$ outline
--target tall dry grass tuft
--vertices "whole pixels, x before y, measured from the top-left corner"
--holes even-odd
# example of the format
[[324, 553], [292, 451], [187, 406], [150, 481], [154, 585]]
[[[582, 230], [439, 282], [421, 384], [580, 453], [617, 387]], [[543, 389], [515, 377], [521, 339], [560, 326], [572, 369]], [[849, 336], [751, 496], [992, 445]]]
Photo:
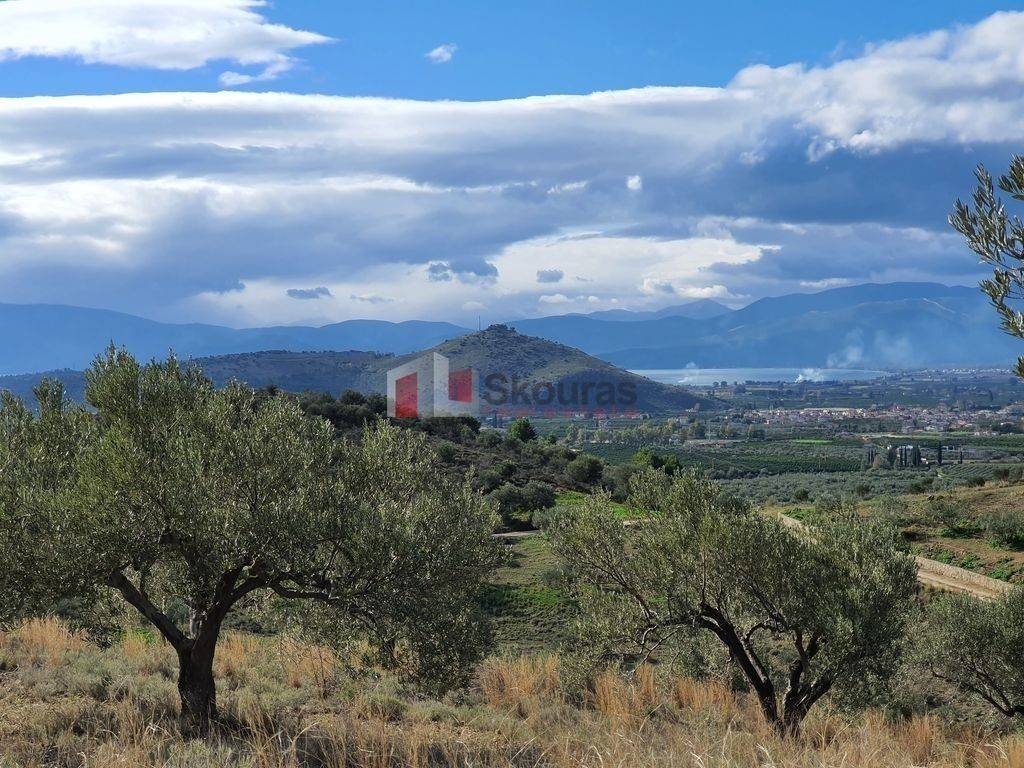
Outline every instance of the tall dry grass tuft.
[[593, 679], [586, 697], [587, 703], [609, 720], [622, 727], [629, 728], [638, 728], [660, 706], [664, 704], [657, 683], [653, 667], [643, 664], [635, 670], [628, 680], [614, 671], [608, 670], [597, 674]]
[[257, 637], [234, 632], [230, 632], [225, 635], [217, 645], [214, 667], [214, 677], [225, 679], [232, 682], [238, 682], [244, 672], [252, 663], [260, 648], [260, 641]]
[[986, 743], [980, 749], [981, 754], [976, 763], [976, 768], [1024, 768], [1024, 736], [1013, 736], [1000, 742]]
[[329, 696], [336, 687], [340, 679], [341, 663], [334, 651], [322, 645], [309, 645], [291, 637], [284, 637], [277, 644], [277, 653], [279, 661], [285, 671], [286, 683], [290, 688], [300, 688], [307, 684], [313, 686], [322, 698]]
[[732, 722], [739, 714], [739, 707], [734, 693], [720, 681], [714, 680], [697, 681], [691, 678], [681, 677], [675, 680], [672, 690], [673, 702], [683, 711], [701, 717], [709, 716], [726, 723]]
[[481, 665], [477, 675], [478, 688], [487, 702], [493, 707], [523, 712], [528, 704], [539, 697], [554, 699], [560, 697], [561, 675], [557, 657], [549, 655], [489, 659]]
[[82, 633], [73, 631], [57, 619], [52, 617], [27, 620], [5, 638], [5, 643], [10, 649], [19, 663], [26, 663], [32, 666], [58, 667], [69, 657], [81, 652], [87, 643]]
[[932, 762], [938, 753], [939, 747], [946, 739], [940, 722], [934, 717], [927, 715], [915, 715], [906, 723], [898, 726], [896, 733], [896, 740], [906, 751], [916, 764], [926, 765]]

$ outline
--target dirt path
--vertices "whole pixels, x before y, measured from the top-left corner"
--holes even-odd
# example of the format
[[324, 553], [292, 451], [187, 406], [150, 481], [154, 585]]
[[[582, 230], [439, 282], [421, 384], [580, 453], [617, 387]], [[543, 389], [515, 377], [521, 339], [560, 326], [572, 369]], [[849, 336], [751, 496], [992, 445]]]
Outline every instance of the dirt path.
[[[918, 581], [929, 587], [951, 592], [965, 592], [981, 599], [991, 600], [1014, 588], [1010, 583], [988, 577], [969, 570], [922, 557], [917, 555], [915, 559], [918, 567]], [[779, 519], [785, 524], [793, 527], [804, 528], [803, 523], [786, 515], [778, 514]]]
[[991, 600], [1013, 589], [1013, 585], [1007, 582], [984, 576], [975, 572], [918, 556], [915, 558], [918, 566], [918, 580], [926, 586], [952, 592], [966, 592], [982, 599]]
[[[992, 600], [1014, 588], [1007, 582], [991, 578], [972, 571], [919, 556], [915, 557], [918, 568], [918, 581], [928, 587], [950, 592], [965, 592], [981, 599]], [[516, 531], [494, 535], [497, 539], [514, 540], [541, 534], [540, 531]], [[778, 518], [785, 524], [794, 527], [803, 528], [804, 524], [793, 518], [777, 513]]]

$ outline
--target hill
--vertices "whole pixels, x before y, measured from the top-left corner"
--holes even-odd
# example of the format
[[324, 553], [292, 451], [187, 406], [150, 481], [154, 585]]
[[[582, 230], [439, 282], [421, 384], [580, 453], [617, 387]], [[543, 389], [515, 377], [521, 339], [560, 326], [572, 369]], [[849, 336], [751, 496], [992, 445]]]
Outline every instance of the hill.
[[[436, 351], [450, 358], [452, 368], [472, 367], [479, 372], [485, 411], [490, 403], [502, 399], [501, 388], [510, 392], [513, 378], [526, 385], [527, 395], [534, 391], [536, 385], [550, 384], [558, 391], [570, 393], [575, 385], [580, 393], [585, 385], [610, 385], [619, 393], [633, 389], [636, 395], [635, 404], [625, 403], [618, 394], [615, 405], [618, 410], [636, 410], [653, 413], [677, 412], [695, 407], [706, 409], [717, 407], [716, 401], [697, 397], [682, 387], [668, 386], [629, 372], [564, 344], [522, 334], [505, 325], [495, 325], [481, 332], [466, 335], [446, 342], [428, 351]], [[571, 403], [553, 406], [560, 411], [572, 411], [577, 404], [577, 410], [592, 410], [593, 398], [589, 404]], [[489, 393], [486, 380], [489, 374], [504, 375], [508, 381], [497, 380]], [[501, 407], [517, 407], [526, 403], [503, 403]]]
[[[717, 407], [717, 401], [697, 397], [684, 388], [655, 382], [561, 344], [520, 334], [505, 326], [493, 326], [483, 331], [463, 336], [419, 352], [402, 356], [360, 351], [334, 352], [299, 352], [279, 350], [197, 358], [193, 360], [218, 387], [235, 378], [255, 388], [274, 386], [293, 392], [329, 392], [335, 396], [350, 388], [366, 394], [385, 392], [387, 370], [424, 354], [437, 352], [450, 358], [452, 369], [472, 367], [478, 371], [483, 395], [486, 378], [492, 374], [505, 377], [505, 383], [494, 382], [510, 391], [517, 383], [524, 391], [547, 383], [568, 393], [591, 385], [590, 403], [571, 402], [557, 407], [559, 411], [592, 411], [599, 407], [607, 411], [608, 404], [596, 402], [598, 386], [608, 385], [617, 393], [633, 391], [634, 401], [611, 403], [619, 410], [659, 413], [676, 412], [697, 406], [705, 409]], [[0, 377], [0, 390], [8, 390], [20, 397], [29, 398], [33, 389], [44, 376], [63, 381], [71, 397], [82, 400], [85, 382], [83, 372], [65, 369], [40, 373]], [[532, 402], [490, 403], [483, 401], [484, 410], [539, 410]]]
[[97, 352], [112, 342], [125, 347], [141, 359], [162, 358], [172, 349], [178, 356], [195, 358], [247, 352], [281, 349], [305, 351], [361, 349], [401, 354], [432, 345], [466, 332], [465, 328], [442, 322], [412, 321], [397, 323], [372, 320], [351, 320], [321, 327], [289, 326], [237, 329], [214, 325], [162, 323], [118, 312], [59, 305], [30, 305], [0, 304], [0, 326], [3, 342], [0, 346], [0, 374], [15, 374], [57, 369], [79, 369], [87, 366]]

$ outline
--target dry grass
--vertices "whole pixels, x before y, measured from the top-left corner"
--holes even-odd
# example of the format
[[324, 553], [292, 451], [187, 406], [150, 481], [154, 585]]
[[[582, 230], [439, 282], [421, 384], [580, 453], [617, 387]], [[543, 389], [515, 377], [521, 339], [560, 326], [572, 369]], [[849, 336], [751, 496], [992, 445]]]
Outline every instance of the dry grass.
[[64, 662], [69, 655], [78, 653], [85, 645], [85, 640], [82, 635], [71, 630], [54, 618], [42, 618], [26, 621], [8, 637], [13, 649], [31, 666], [57, 666]]
[[0, 710], [0, 766], [78, 768], [214, 768], [361, 768], [486, 766], [620, 768], [690, 767], [863, 768], [1024, 768], [1024, 740], [950, 726], [929, 715], [891, 724], [878, 711], [851, 718], [822, 706], [811, 715], [800, 740], [781, 740], [766, 726], [755, 702], [717, 682], [665, 677], [646, 665], [628, 676], [609, 672], [596, 676], [582, 695], [567, 695], [556, 656], [494, 658], [481, 665], [474, 687], [443, 702], [417, 698], [380, 671], [345, 667], [333, 653], [287, 639], [229, 635], [219, 651], [216, 670], [222, 712], [230, 726], [208, 741], [182, 741], [175, 725], [174, 655], [162, 644], [141, 635], [129, 635], [111, 648], [99, 649], [55, 621], [37, 621], [0, 637]]

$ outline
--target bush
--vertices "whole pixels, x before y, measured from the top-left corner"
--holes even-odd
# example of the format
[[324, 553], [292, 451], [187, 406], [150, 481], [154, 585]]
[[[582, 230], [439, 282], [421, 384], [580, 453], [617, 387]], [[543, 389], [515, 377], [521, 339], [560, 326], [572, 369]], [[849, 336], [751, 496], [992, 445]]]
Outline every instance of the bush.
[[1004, 510], [987, 515], [984, 520], [985, 529], [995, 542], [1005, 547], [1016, 549], [1024, 549], [1024, 512], [1017, 510]]
[[625, 501], [630, 491], [630, 482], [633, 476], [641, 471], [641, 467], [631, 464], [620, 464], [606, 467], [603, 472], [601, 483], [603, 488], [611, 493], [612, 497], [617, 501]]
[[477, 443], [483, 447], [492, 449], [498, 447], [503, 441], [502, 436], [497, 432], [493, 430], [483, 430], [477, 436]]
[[581, 455], [569, 463], [566, 467], [566, 473], [569, 478], [580, 483], [590, 484], [595, 482], [600, 479], [603, 473], [603, 463], [599, 458], [588, 455]]
[[522, 495], [522, 509], [526, 511], [532, 511], [549, 508], [555, 506], [556, 496], [554, 488], [550, 485], [546, 483], [535, 481], [531, 481], [523, 488]]
[[455, 457], [457, 452], [455, 444], [447, 440], [441, 440], [436, 445], [437, 454], [440, 459], [445, 462], [451, 462]]
[[488, 494], [488, 499], [492, 502], [504, 521], [508, 520], [512, 514], [521, 509], [523, 504], [522, 490], [510, 483], [506, 483], [499, 488]]
[[509, 428], [509, 437], [519, 440], [525, 443], [536, 439], [537, 433], [530, 421], [526, 418], [521, 418], [513, 421]]
[[531, 522], [534, 528], [541, 530], [546, 530], [556, 521], [566, 513], [566, 507], [562, 506], [551, 506], [553, 507], [534, 510], [531, 516]]
[[510, 483], [506, 483], [488, 495], [506, 526], [517, 528], [522, 526], [529, 516], [524, 514], [554, 506], [556, 495], [553, 487], [545, 483], [534, 481], [530, 481], [525, 487], [521, 488], [515, 486]]
[[502, 485], [502, 478], [496, 471], [489, 469], [481, 472], [477, 479], [477, 486], [482, 492], [486, 494], [498, 488]]
[[937, 496], [929, 500], [928, 513], [930, 520], [941, 528], [946, 535], [962, 535], [973, 531], [976, 527], [974, 523], [969, 520], [967, 506], [964, 501], [947, 496]]

